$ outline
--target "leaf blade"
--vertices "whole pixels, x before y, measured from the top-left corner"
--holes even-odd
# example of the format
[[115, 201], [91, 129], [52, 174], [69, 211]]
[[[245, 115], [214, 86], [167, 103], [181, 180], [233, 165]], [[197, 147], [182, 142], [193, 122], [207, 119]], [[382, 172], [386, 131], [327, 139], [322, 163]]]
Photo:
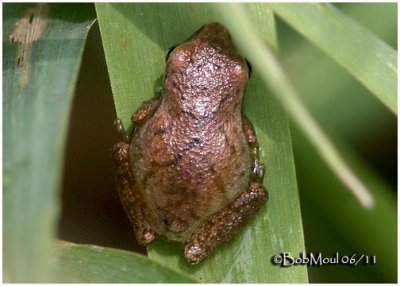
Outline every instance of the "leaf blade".
[[[298, 3], [284, 4], [271, 3], [271, 8], [281, 17], [303, 35], [323, 50], [330, 56], [347, 70], [366, 87], [395, 114], [397, 114], [397, 55], [396, 51], [359, 24], [351, 19], [347, 17], [332, 6], [328, 4], [311, 3], [303, 4]], [[339, 30], [343, 31], [345, 27], [346, 32], [336, 33]], [[326, 32], [331, 30], [331, 34]]]
[[52, 263], [52, 270], [56, 273], [55, 282], [58, 283], [152, 283], [192, 283], [197, 282], [188, 276], [165, 267], [153, 261], [142, 255], [120, 250], [92, 245], [78, 245], [70, 243], [62, 242], [58, 244], [58, 254], [54, 259], [54, 263]]
[[[193, 275], [203, 282], [307, 282], [306, 267], [298, 267], [284, 270], [271, 264], [270, 257], [282, 251], [281, 245], [287, 246], [286, 250], [295, 253], [304, 251], [304, 240], [302, 234], [301, 218], [287, 118], [272, 96], [264, 96], [265, 91], [261, 86], [257, 77], [254, 77], [248, 88], [246, 97], [256, 98], [254, 102], [245, 100], [245, 112], [252, 119], [258, 134], [261, 148], [266, 151], [261, 153], [262, 162], [267, 162], [267, 172], [265, 183], [271, 194], [271, 201], [254, 218], [245, 229], [230, 242], [222, 246], [208, 259], [199, 265], [191, 266], [183, 259], [183, 246], [163, 241], [155, 241], [148, 248], [149, 256], [164, 264]], [[164, 69], [164, 52], [170, 47], [184, 40], [200, 27], [208, 22], [221, 21], [221, 17], [214, 11], [213, 6], [206, 4], [160, 4], [156, 5], [140, 4], [118, 6], [112, 5], [97, 4], [96, 7], [114, 94], [117, 113], [127, 126], [130, 116], [144, 99], [149, 99], [154, 94], [149, 86], [154, 85], [154, 80]], [[267, 6], [260, 4], [248, 5], [249, 10], [257, 10], [263, 16], [262, 9], [267, 10]], [[124, 36], [129, 46], [126, 53], [117, 41]], [[267, 19], [273, 23], [273, 19], [258, 16], [258, 20]], [[140, 67], [140, 73], [134, 70], [132, 66]], [[275, 34], [274, 26], [269, 33]], [[130, 69], [130, 76], [124, 73]], [[282, 225], [291, 225], [291, 227], [282, 227]], [[180, 25], [175, 25], [178, 18]], [[134, 37], [135, 41], [129, 40]], [[134, 93], [134, 97], [129, 98]]]
[[4, 232], [4, 270], [6, 279], [13, 282], [33, 282], [46, 281], [49, 274], [48, 267], [46, 263], [51, 253], [59, 207], [56, 196], [60, 188], [60, 178], [62, 171], [62, 154], [66, 132], [68, 114], [86, 36], [94, 17], [87, 15], [80, 18], [78, 11], [87, 11], [83, 7], [42, 4], [4, 4], [4, 31], [3, 35], [4, 59], [3, 65], [4, 149], [4, 178], [3, 182]]
[[[309, 112], [299, 97], [292, 85], [288, 80], [281, 66], [271, 52], [256, 35], [249, 33], [253, 28], [249, 20], [240, 24], [244, 29], [238, 31], [237, 37], [241, 39], [239, 43], [242, 48], [247, 52], [249, 59], [253, 61], [255, 66], [259, 71], [265, 85], [270, 88], [280, 101], [294, 121], [307, 136], [322, 157], [346, 186], [348, 187], [358, 201], [366, 208], [372, 208], [374, 205], [374, 199], [369, 191], [358, 177], [354, 173], [330, 140]], [[231, 15], [238, 17], [244, 13], [239, 5], [231, 4], [227, 13], [223, 8], [221, 11], [227, 19], [232, 19]], [[232, 21], [232, 26], [240, 27], [237, 22]]]

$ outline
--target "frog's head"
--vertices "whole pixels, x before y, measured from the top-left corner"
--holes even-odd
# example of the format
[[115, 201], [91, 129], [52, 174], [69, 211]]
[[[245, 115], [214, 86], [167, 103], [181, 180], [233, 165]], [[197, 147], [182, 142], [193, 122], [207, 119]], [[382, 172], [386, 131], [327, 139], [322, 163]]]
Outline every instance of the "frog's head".
[[237, 54], [233, 45], [229, 32], [225, 27], [218, 23], [212, 23], [202, 27], [187, 41], [171, 50], [167, 57], [167, 66], [165, 88], [176, 96], [175, 100], [184, 108], [188, 105], [188, 108], [195, 106], [200, 102], [205, 113], [213, 112], [220, 108], [220, 102], [226, 102], [231, 106], [240, 107], [242, 100], [244, 91], [249, 75], [249, 68], [245, 59]]

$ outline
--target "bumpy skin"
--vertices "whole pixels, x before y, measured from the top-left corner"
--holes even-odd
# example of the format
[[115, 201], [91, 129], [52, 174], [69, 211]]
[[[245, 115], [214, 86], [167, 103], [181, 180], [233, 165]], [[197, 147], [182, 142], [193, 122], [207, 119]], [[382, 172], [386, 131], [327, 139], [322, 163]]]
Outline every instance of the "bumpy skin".
[[152, 241], [156, 235], [172, 240], [186, 243], [185, 255], [190, 263], [198, 263], [210, 254], [217, 246], [231, 238], [246, 222], [251, 215], [267, 200], [268, 195], [262, 184], [263, 167], [258, 160], [258, 146], [255, 132], [250, 121], [240, 114], [245, 86], [248, 79], [248, 68], [244, 59], [236, 54], [228, 32], [221, 24], [214, 23], [205, 26], [189, 41], [176, 47], [168, 57], [164, 89], [161, 97], [145, 102], [132, 117], [135, 127], [130, 143], [118, 143], [113, 150], [113, 155], [117, 165], [121, 200], [134, 228], [139, 243], [146, 244]]

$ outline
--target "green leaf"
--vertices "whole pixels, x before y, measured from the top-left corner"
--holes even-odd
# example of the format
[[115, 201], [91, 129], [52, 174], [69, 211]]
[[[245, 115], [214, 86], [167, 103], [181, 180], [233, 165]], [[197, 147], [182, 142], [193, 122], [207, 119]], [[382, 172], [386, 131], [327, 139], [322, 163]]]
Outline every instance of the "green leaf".
[[[284, 66], [302, 98], [322, 125], [329, 129], [330, 137], [334, 138], [335, 145], [351, 167], [371, 191], [376, 201], [375, 208], [368, 210], [361, 207], [351, 198], [344, 187], [321, 160], [298, 129], [291, 128], [295, 154], [297, 172], [301, 196], [302, 218], [308, 223], [304, 225], [307, 251], [322, 252], [329, 256], [338, 251], [343, 255], [353, 253], [369, 255], [375, 255], [380, 261], [371, 267], [343, 267], [343, 265], [309, 268], [309, 276], [311, 282], [358, 283], [392, 283], [397, 281], [397, 215], [395, 190], [388, 187], [376, 173], [386, 173], [396, 161], [396, 157], [391, 158], [393, 163], [380, 157], [384, 161], [386, 170], [366, 165], [376, 154], [388, 148], [387, 141], [395, 141], [396, 116], [373, 96], [348, 73], [317, 47], [302, 37], [294, 37], [296, 31], [285, 31], [284, 35], [288, 41], [282, 40], [281, 45], [286, 54], [283, 56]], [[355, 12], [360, 23], [366, 24], [388, 43], [397, 43], [397, 4], [393, 3], [352, 4], [339, 4], [342, 11], [354, 18]], [[371, 141], [377, 149], [375, 154], [365, 153], [371, 146]]]
[[[354, 173], [348, 165], [327, 136], [312, 116], [289, 81], [280, 64], [269, 49], [260, 39], [250, 21], [243, 16], [245, 15], [241, 6], [237, 4], [231, 4], [228, 6], [219, 6], [221, 13], [230, 23], [237, 38], [239, 38], [238, 45], [243, 48], [251, 62], [253, 62], [255, 69], [259, 71], [265, 86], [271, 88], [273, 93], [286, 109], [287, 112], [298, 126], [307, 136], [321, 156], [364, 207], [369, 208], [373, 207], [374, 201], [369, 191]], [[241, 17], [244, 19], [240, 22], [235, 20]]]
[[47, 281], [49, 275], [47, 262], [52, 250], [59, 205], [57, 196], [59, 191], [63, 164], [63, 152], [70, 105], [79, 69], [83, 49], [88, 30], [93, 23], [94, 15], [90, 5], [56, 5], [42, 4], [4, 4], [3, 41], [3, 99], [4, 157], [3, 161], [4, 259], [4, 277], [7, 282], [32, 282]]
[[346, 16], [329, 4], [309, 3], [305, 4], [295, 3], [286, 4], [270, 3], [271, 7], [276, 13], [297, 30], [324, 51], [347, 70], [359, 81], [375, 95], [393, 112], [397, 114], [397, 52], [369, 31], [350, 18]]
[[107, 248], [91, 245], [78, 245], [63, 242], [58, 244], [58, 254], [52, 264], [52, 269], [55, 273], [56, 277], [54, 282], [59, 283], [157, 283], [193, 283], [197, 281], [184, 274], [170, 269], [150, 259], [145, 256], [120, 250]]
[[[255, 125], [261, 149], [261, 160], [266, 166], [266, 175], [264, 182], [270, 194], [270, 201], [258, 212], [247, 226], [231, 241], [223, 245], [208, 259], [196, 266], [189, 265], [183, 257], [183, 246], [178, 244], [157, 240], [148, 247], [149, 256], [164, 264], [194, 275], [200, 282], [255, 282], [307, 282], [307, 269], [302, 266], [283, 268], [272, 265], [271, 257], [284, 251], [295, 253], [304, 252], [304, 242], [293, 157], [287, 118], [280, 106], [260, 81], [260, 76], [255, 71], [246, 92], [245, 112]], [[160, 86], [159, 80], [165, 69], [165, 53], [171, 47], [184, 41], [200, 27], [207, 23], [217, 21], [227, 24], [215, 11], [212, 4], [97, 4], [96, 7], [117, 113], [125, 125], [131, 130], [130, 116], [139, 106], [141, 102], [152, 97]], [[246, 8], [250, 11], [255, 23], [267, 34], [274, 36], [269, 38], [273, 46], [277, 47], [274, 23], [271, 12], [266, 4], [247, 4]], [[243, 19], [235, 19], [239, 22]]]

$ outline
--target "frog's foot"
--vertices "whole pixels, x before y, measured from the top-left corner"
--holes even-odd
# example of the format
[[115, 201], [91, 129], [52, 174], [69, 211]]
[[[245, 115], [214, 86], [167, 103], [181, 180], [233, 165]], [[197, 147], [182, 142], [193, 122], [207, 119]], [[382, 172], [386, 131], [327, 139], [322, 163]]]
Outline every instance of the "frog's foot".
[[138, 109], [132, 116], [131, 119], [133, 123], [137, 126], [146, 121], [150, 116], [154, 114], [155, 111], [159, 105], [160, 101], [160, 97], [157, 96], [147, 101], [144, 101]]
[[129, 157], [129, 143], [121, 142], [113, 146], [112, 154], [117, 167], [117, 176], [119, 183], [118, 192], [126, 213], [133, 227], [138, 243], [142, 245], [146, 245], [156, 238], [155, 234], [146, 219], [145, 209], [139, 193], [134, 189], [134, 181], [130, 170]]
[[268, 199], [268, 193], [264, 187], [258, 182], [251, 182], [247, 190], [241, 194], [229, 205], [215, 214], [201, 225], [193, 234], [185, 249], [185, 256], [190, 264], [197, 264], [213, 252], [216, 247], [232, 238], [248, 220]]

